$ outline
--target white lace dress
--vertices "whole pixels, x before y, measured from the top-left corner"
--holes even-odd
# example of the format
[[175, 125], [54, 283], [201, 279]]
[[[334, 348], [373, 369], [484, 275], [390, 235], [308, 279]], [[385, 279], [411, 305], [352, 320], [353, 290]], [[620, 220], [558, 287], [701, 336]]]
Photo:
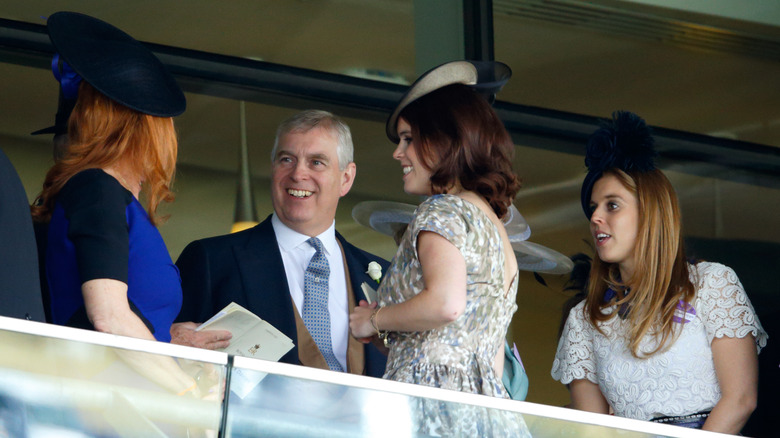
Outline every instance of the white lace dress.
[[[617, 416], [646, 420], [666, 416], [681, 416], [709, 410], [719, 401], [721, 394], [714, 366], [711, 345], [714, 338], [741, 338], [751, 335], [755, 338], [758, 352], [766, 345], [767, 337], [737, 276], [731, 268], [717, 263], [701, 262], [696, 265], [689, 265], [690, 277], [696, 289], [692, 308], [685, 309], [678, 307], [677, 320], [682, 321], [682, 331], [669, 350], [642, 359], [631, 356], [626, 337], [627, 322], [616, 316], [601, 324], [604, 334], [599, 333], [587, 319], [584, 313], [584, 301], [571, 310], [558, 346], [551, 373], [553, 378], [567, 384], [576, 379], [586, 379], [597, 384]], [[651, 351], [657, 344], [655, 338], [649, 335], [642, 342], [640, 351]]]

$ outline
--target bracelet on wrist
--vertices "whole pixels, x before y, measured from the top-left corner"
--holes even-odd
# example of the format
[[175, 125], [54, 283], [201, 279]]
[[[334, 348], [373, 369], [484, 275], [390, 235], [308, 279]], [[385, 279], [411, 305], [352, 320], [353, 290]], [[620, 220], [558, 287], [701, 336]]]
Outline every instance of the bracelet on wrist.
[[380, 330], [379, 330], [376, 322], [376, 318], [379, 312], [383, 308], [379, 307], [374, 310], [370, 316], [369, 321], [372, 327], [377, 333], [378, 336], [380, 334]]
[[378, 338], [383, 340], [385, 347], [389, 347], [389, 343], [388, 336], [389, 332], [387, 330], [383, 331], [378, 328], [377, 322], [377, 318], [379, 313], [384, 307], [379, 307], [370, 315], [370, 322], [372, 326], [377, 333]]

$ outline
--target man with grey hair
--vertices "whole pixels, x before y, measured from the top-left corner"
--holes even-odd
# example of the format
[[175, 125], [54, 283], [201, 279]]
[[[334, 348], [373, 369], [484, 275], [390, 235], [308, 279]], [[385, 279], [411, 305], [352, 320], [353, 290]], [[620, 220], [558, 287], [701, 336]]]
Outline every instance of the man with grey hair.
[[[230, 334], [225, 331], [193, 331], [198, 326], [191, 321], [203, 322], [232, 302], [245, 307], [293, 339], [295, 347], [280, 361], [308, 366], [381, 377], [385, 367], [385, 356], [372, 344], [364, 344], [350, 336], [348, 326], [349, 314], [363, 297], [359, 285], [373, 282], [366, 273], [369, 262], [378, 261], [386, 270], [388, 262], [348, 243], [335, 229], [335, 216], [339, 199], [350, 191], [356, 174], [350, 129], [342, 120], [327, 111], [309, 110], [294, 115], [279, 126], [272, 153], [271, 195], [274, 213], [257, 226], [242, 232], [194, 241], [185, 248], [177, 262], [181, 273], [184, 298], [181, 313], [171, 330], [174, 343], [212, 349], [223, 348], [229, 344]], [[314, 312], [321, 318], [312, 320]]]

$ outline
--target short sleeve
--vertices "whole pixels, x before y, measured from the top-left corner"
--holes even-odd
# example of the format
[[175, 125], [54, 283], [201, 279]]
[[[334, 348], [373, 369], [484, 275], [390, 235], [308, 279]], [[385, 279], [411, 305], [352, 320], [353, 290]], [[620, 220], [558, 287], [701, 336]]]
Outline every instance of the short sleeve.
[[598, 384], [596, 373], [596, 364], [594, 360], [593, 332], [595, 328], [585, 319], [584, 308], [584, 302], [581, 302], [570, 311], [562, 334], [560, 339], [551, 372], [552, 378], [568, 385], [572, 380], [586, 379], [593, 383]]
[[701, 262], [696, 267], [698, 271], [697, 288], [697, 297], [698, 301], [695, 309], [704, 323], [709, 343], [715, 338], [729, 337], [734, 338], [743, 338], [749, 335], [754, 335], [758, 352], [766, 345], [767, 336], [744, 289], [735, 272], [729, 267], [715, 263]]
[[126, 213], [126, 208], [132, 199], [132, 194], [123, 187], [111, 176], [99, 169], [89, 169], [74, 176], [67, 182], [59, 194], [57, 202], [63, 207], [68, 223], [68, 238], [73, 242], [81, 283], [94, 279], [108, 278], [128, 283], [129, 238], [129, 230]]
[[421, 231], [429, 231], [440, 235], [462, 251], [467, 238], [468, 224], [459, 205], [464, 201], [455, 196], [447, 195], [434, 195], [421, 203], [410, 225], [410, 235], [412, 244], [416, 249], [417, 237]]

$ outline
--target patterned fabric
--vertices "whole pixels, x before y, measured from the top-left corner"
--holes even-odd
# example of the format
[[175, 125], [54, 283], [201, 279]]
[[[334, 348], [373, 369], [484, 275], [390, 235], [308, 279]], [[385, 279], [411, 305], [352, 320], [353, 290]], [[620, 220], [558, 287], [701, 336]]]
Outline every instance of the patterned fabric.
[[[467, 272], [467, 301], [464, 313], [455, 321], [445, 326], [428, 331], [394, 333], [384, 377], [393, 380], [504, 398], [508, 398], [500, 376], [496, 376], [492, 364], [497, 353], [504, 348], [506, 332], [512, 316], [516, 309], [517, 278], [516, 274], [508, 290], [504, 290], [504, 255], [500, 235], [495, 225], [478, 207], [456, 196], [450, 195], [437, 195], [429, 198], [419, 206], [399, 246], [398, 251], [377, 292], [380, 307], [405, 302], [421, 292], [424, 286], [416, 244], [420, 231], [430, 231], [441, 235], [458, 248], [465, 260]], [[528, 432], [522, 417], [517, 414], [501, 411], [492, 411], [470, 406], [452, 406], [442, 402], [420, 400], [418, 410], [417, 426], [421, 433], [450, 436], [525, 436]]]
[[316, 250], [304, 274], [304, 300], [302, 314], [304, 323], [325, 359], [330, 369], [336, 371], [343, 371], [342, 367], [336, 358], [332, 348], [330, 324], [330, 317], [328, 307], [330, 269], [323, 248], [322, 242], [315, 236], [306, 241]]
[[[576, 379], [586, 379], [597, 384], [617, 415], [625, 417], [646, 420], [659, 417], [676, 417], [711, 410], [720, 399], [721, 393], [714, 367], [711, 345], [713, 339], [725, 337], [734, 338], [754, 337], [758, 351], [766, 345], [767, 337], [742, 286], [733, 270], [721, 264], [703, 262], [689, 266], [690, 277], [697, 291], [691, 308], [678, 306], [678, 315], [681, 322], [678, 337], [669, 349], [642, 359], [633, 357], [628, 348], [628, 341], [622, 334], [627, 332], [627, 321], [614, 317], [600, 325], [605, 334], [599, 333], [586, 319], [583, 302], [572, 309], [561, 337], [551, 373], [553, 378], [567, 384]], [[648, 335], [640, 344], [643, 351], [651, 351], [657, 344], [657, 339]], [[604, 312], [614, 312], [614, 307]]]

